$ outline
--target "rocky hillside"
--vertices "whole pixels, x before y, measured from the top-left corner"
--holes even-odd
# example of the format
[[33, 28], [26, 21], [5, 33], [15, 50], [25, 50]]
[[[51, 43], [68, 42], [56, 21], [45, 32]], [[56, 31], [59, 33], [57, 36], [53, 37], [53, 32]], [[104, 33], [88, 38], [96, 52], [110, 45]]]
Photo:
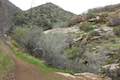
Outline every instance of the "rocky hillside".
[[[80, 72], [78, 73], [85, 72], [90, 72], [99, 74], [103, 74], [110, 77], [114, 80], [119, 80], [120, 78], [119, 68], [120, 58], [120, 13], [119, 6], [117, 5], [108, 6], [108, 7], [113, 7], [110, 11], [108, 10], [105, 11], [106, 7], [102, 8], [103, 10], [95, 12], [93, 11], [78, 16], [66, 11], [51, 3], [47, 3], [42, 5], [38, 7], [36, 7], [24, 12], [24, 11], [21, 12], [16, 14], [14, 20], [15, 24], [15, 28], [14, 29], [11, 37], [16, 40], [22, 48], [23, 48], [30, 53], [29, 54], [36, 57], [40, 59], [42, 58], [45, 62], [48, 65], [63, 69], [65, 69], [69, 70], [73, 72]], [[69, 28], [64, 28], [68, 25], [73, 26]], [[49, 31], [41, 31], [41, 26], [44, 30], [48, 30]], [[59, 27], [59, 28], [53, 29], [51, 29], [55, 27]]]
[[0, 0], [0, 33], [4, 33], [9, 30], [11, 25], [10, 26], [12, 18], [15, 13], [20, 10], [20, 9], [15, 6], [10, 2], [7, 0]]
[[45, 30], [50, 29], [56, 27], [67, 27], [67, 21], [71, 19], [71, 17], [75, 15], [75, 14], [72, 13], [64, 10], [58, 6], [52, 3], [47, 3], [42, 5], [41, 5], [37, 7], [33, 8], [23, 12], [16, 14], [15, 23], [16, 26], [31, 25], [32, 25], [36, 26], [41, 27]]
[[109, 6], [102, 7], [91, 9], [90, 8], [89, 12], [98, 12], [96, 13], [105, 12], [113, 12], [119, 9], [120, 9], [120, 2], [119, 4], [111, 5], [107, 5]]
[[[4, 5], [6, 5], [8, 9], [8, 13], [12, 15], [13, 15], [17, 12], [22, 10], [21, 9], [17, 7], [12, 3], [9, 1], [4, 3], [6, 4]], [[5, 1], [6, 0], [4, 0], [4, 1]]]

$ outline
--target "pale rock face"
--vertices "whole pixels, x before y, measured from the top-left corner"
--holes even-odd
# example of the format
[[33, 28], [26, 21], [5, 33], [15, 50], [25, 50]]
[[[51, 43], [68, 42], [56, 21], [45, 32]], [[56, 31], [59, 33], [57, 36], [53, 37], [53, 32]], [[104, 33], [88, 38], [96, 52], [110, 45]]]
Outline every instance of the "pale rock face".
[[79, 28], [75, 26], [74, 27], [66, 28], [57, 28], [49, 30], [44, 31], [45, 34], [54, 33], [66, 33], [64, 34], [68, 33], [72, 33], [80, 31], [79, 30]]
[[107, 77], [103, 78], [100, 76], [92, 73], [86, 72], [84, 73], [78, 73], [74, 75], [76, 76], [82, 80], [82, 79], [85, 80], [83, 79], [88, 80], [111, 80], [111, 79]]
[[77, 73], [73, 75], [69, 74], [70, 73], [65, 73], [57, 72], [56, 74], [60, 75], [66, 78], [66, 79], [73, 80], [111, 80], [111, 79], [107, 77], [103, 78], [101, 76], [91, 73], [85, 72], [87, 73]]

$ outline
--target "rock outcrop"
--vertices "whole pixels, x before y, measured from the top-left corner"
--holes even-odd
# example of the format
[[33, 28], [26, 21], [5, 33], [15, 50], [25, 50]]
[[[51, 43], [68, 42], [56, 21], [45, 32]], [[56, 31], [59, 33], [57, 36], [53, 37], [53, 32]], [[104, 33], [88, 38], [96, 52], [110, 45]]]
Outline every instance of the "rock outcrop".
[[104, 77], [104, 78], [99, 75], [98, 75], [91, 73], [86, 73], [88, 72], [84, 73], [77, 73], [73, 75], [72, 75], [68, 73], [64, 73], [58, 72], [55, 74], [61, 75], [61, 76], [66, 78], [66, 80], [112, 80], [110, 78], [106, 77]]

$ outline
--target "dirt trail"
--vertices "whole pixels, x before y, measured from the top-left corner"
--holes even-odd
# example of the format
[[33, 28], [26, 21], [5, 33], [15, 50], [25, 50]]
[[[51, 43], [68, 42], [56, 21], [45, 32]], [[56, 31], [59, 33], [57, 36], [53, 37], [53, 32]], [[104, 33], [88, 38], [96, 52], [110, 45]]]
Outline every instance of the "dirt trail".
[[2, 40], [1, 42], [0, 46], [1, 45], [0, 49], [4, 52], [6, 53], [11, 57], [12, 57], [15, 63], [16, 68], [15, 69], [15, 80], [46, 80], [44, 79], [42, 73], [41, 75], [39, 71], [34, 65], [30, 64], [29, 64], [15, 57], [15, 56], [12, 51], [9, 47], [10, 46], [7, 46]]
[[22, 61], [17, 59], [15, 63], [16, 63], [16, 65], [15, 76], [16, 80], [46, 80], [44, 79], [43, 78], [43, 77], [37, 69], [32, 65], [26, 63]]

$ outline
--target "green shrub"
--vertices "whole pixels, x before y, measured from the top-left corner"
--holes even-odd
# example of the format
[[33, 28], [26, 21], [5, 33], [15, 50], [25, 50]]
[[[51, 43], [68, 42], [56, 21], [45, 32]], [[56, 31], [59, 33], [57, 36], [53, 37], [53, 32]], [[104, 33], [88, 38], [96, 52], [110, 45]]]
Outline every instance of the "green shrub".
[[116, 36], [117, 35], [119, 38], [120, 36], [120, 26], [116, 26], [118, 27], [114, 27], [113, 30]]
[[12, 59], [4, 53], [0, 51], [0, 79], [1, 80], [1, 78], [5, 76], [6, 74], [7, 73], [14, 68], [14, 63]]
[[29, 16], [23, 12], [20, 12], [15, 14], [13, 19], [14, 25], [18, 26], [22, 26], [29, 23], [27, 22], [30, 22], [30, 16]]
[[107, 64], [118, 63], [120, 63], [120, 53], [119, 55], [120, 51], [120, 47], [117, 51], [116, 49], [116, 53], [115, 51], [113, 55], [112, 53], [107, 61]]
[[42, 35], [42, 40], [41, 40], [36, 44], [40, 45], [38, 46], [43, 49], [43, 52], [45, 52], [43, 56], [44, 59], [46, 60], [47, 64], [57, 67], [62, 67], [60, 66], [65, 67], [64, 63], [63, 65], [63, 62], [66, 63], [66, 59], [63, 53], [65, 48], [67, 45], [66, 41], [65, 43], [66, 35], [67, 34], [61, 33], [57, 32], [59, 33], [48, 33], [43, 36]]
[[73, 47], [65, 50], [65, 55], [66, 53], [69, 59], [74, 59], [79, 56], [79, 47]]
[[88, 32], [94, 29], [96, 27], [94, 26], [93, 25], [93, 24], [89, 22], [85, 22], [81, 23], [79, 28], [81, 29], [79, 30], [82, 30], [86, 32]]
[[87, 13], [87, 18], [90, 19], [91, 18], [95, 18], [95, 17], [97, 14], [90, 11]]
[[39, 27], [43, 28], [43, 30], [45, 30], [52, 29], [52, 28], [57, 26], [58, 27], [64, 27], [64, 25], [66, 25], [69, 19], [70, 21], [71, 17], [75, 14], [73, 14], [64, 10], [53, 4], [49, 3], [45, 4], [44, 4], [38, 7], [33, 8], [26, 11], [17, 13], [14, 18], [13, 21], [14, 19], [14, 24], [17, 26], [29, 25], [30, 24], [35, 25]]
[[39, 40], [42, 34], [42, 30], [39, 28], [35, 26], [33, 27], [18, 27], [13, 31], [14, 35], [13, 33], [13, 38], [23, 47], [27, 49], [28, 51], [32, 52], [35, 47], [36, 49], [36, 45], [38, 44], [36, 44]]

